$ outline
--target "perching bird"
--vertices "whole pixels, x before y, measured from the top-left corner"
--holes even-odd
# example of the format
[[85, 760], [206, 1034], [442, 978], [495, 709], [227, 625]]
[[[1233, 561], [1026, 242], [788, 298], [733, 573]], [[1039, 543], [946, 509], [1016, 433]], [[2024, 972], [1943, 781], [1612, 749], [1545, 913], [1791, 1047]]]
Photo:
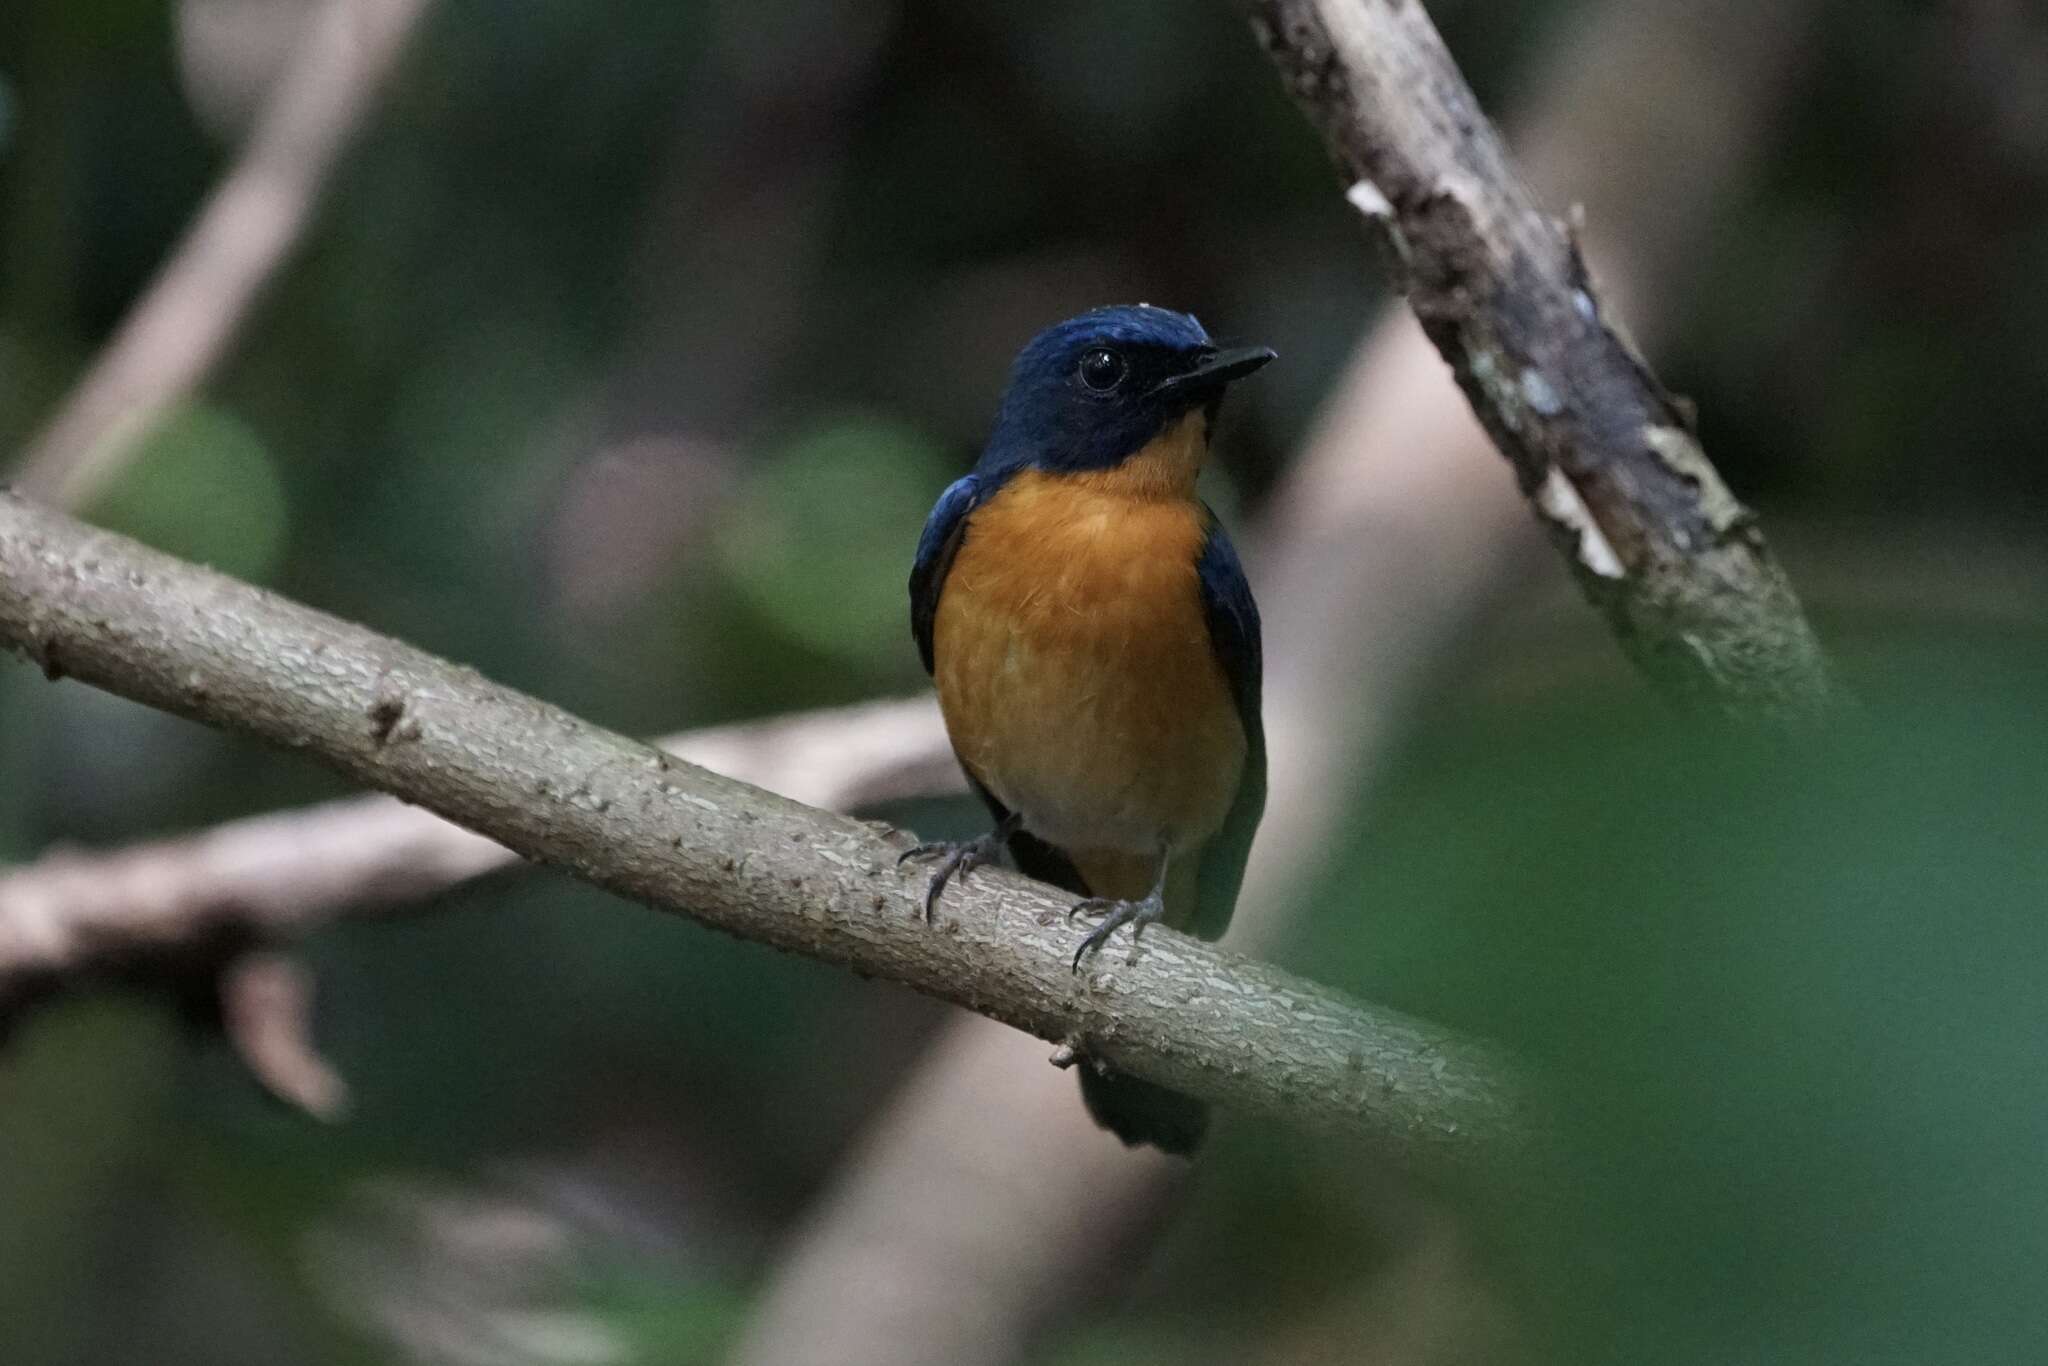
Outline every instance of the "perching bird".
[[[936, 687], [955, 754], [996, 820], [992, 833], [965, 843], [922, 845], [907, 855], [944, 854], [926, 893], [928, 916], [947, 882], [1008, 848], [1020, 870], [1082, 896], [1073, 911], [1101, 917], [1076, 950], [1075, 967], [1126, 923], [1134, 936], [1155, 920], [1214, 939], [1229, 923], [1265, 795], [1259, 616], [1235, 550], [1194, 486], [1225, 387], [1275, 358], [1268, 348], [1219, 349], [1193, 316], [1143, 305], [1098, 309], [1042, 331], [1018, 355], [990, 440], [972, 472], [945, 489], [924, 526], [910, 580], [913, 634]], [[1207, 1106], [1190, 1096], [1083, 1061], [1082, 1096], [1095, 1119], [1125, 1141], [1191, 1154], [1207, 1127]]]

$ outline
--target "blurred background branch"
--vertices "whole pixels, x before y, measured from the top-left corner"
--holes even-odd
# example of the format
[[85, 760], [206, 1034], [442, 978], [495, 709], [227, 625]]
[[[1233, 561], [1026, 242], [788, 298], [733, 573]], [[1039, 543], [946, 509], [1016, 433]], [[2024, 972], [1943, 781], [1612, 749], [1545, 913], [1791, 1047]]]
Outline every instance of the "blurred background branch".
[[[381, 795], [343, 799], [309, 808], [244, 818], [198, 833], [106, 852], [54, 849], [30, 863], [0, 871], [0, 1002], [55, 975], [77, 978], [114, 965], [132, 972], [147, 957], [223, 934], [275, 943], [300, 938], [343, 916], [373, 916], [428, 900], [463, 882], [519, 863], [512, 851], [414, 805]], [[846, 812], [882, 801], [945, 795], [963, 786], [931, 698], [834, 708], [684, 734], [654, 742], [681, 759], [805, 804]]]
[[372, 109], [378, 90], [429, 6], [429, 0], [320, 0], [286, 69], [280, 73], [239, 158], [209, 197], [147, 291], [22, 457], [10, 481], [17, 490], [60, 507], [80, 508], [104, 489], [143, 435], [217, 366], [268, 283], [298, 245], [336, 163]]
[[1589, 600], [1604, 611], [1625, 649], [1654, 682], [1733, 714], [1807, 720], [1834, 701], [1819, 643], [1749, 510], [1736, 501], [1696, 440], [1694, 415], [1667, 392], [1621, 334], [1603, 321], [1598, 291], [1564, 222], [1547, 214], [1518, 174], [1421, 4], [1367, 6], [1346, 0], [1248, 0], [1253, 29], [1350, 184], [1346, 197], [1372, 225], [1409, 303], [1548, 527]]

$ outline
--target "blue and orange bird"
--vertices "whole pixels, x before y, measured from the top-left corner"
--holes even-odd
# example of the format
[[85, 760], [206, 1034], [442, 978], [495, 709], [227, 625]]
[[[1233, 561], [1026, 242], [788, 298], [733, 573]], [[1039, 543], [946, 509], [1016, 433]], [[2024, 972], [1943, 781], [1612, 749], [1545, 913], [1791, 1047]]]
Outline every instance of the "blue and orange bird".
[[[1265, 795], [1259, 615], [1238, 558], [1222, 527], [1194, 489], [1225, 387], [1275, 358], [1268, 348], [1219, 349], [1193, 316], [1143, 305], [1100, 309], [1047, 328], [1019, 353], [989, 441], [973, 471], [944, 490], [923, 528], [910, 581], [913, 631], [961, 766], [995, 818], [994, 831], [970, 842], [922, 845], [905, 856], [943, 855], [926, 892], [928, 917], [947, 882], [1008, 849], [1020, 871], [1082, 896], [1072, 912], [1100, 917], [1076, 950], [1074, 967], [1128, 923], [1134, 937], [1156, 920], [1213, 940], [1229, 923]], [[1084, 1062], [1081, 1091], [1093, 1117], [1124, 1140], [1191, 1154], [1207, 1127], [1206, 1105], [1169, 1089]]]

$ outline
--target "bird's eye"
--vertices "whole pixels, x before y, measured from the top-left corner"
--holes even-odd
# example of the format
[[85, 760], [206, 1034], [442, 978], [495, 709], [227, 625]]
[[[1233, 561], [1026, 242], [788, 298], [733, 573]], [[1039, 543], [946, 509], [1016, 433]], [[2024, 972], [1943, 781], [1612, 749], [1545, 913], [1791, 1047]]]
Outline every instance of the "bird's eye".
[[1115, 389], [1125, 377], [1128, 367], [1123, 357], [1110, 349], [1098, 348], [1087, 352], [1081, 357], [1077, 372], [1082, 383], [1089, 390], [1098, 393], [1107, 393]]

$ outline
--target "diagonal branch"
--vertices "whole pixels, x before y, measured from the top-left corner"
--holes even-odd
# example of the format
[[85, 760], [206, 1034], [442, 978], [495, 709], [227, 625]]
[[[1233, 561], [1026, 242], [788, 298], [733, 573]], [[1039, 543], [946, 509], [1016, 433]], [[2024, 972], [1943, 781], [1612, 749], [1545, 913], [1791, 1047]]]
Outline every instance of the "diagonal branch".
[[979, 874], [950, 896], [938, 926], [919, 915], [921, 872], [894, 867], [899, 845], [862, 822], [819, 811], [680, 761], [390, 639], [10, 496], [0, 497], [0, 638], [44, 667], [155, 707], [303, 751], [345, 773], [614, 892], [736, 934], [912, 986], [1050, 1040], [1073, 1042], [1120, 1068], [1225, 1104], [1280, 1116], [1305, 1127], [1361, 1136], [1417, 1166], [1485, 1169], [1530, 1153], [1542, 1130], [1534, 1103], [1491, 1049], [1175, 933], [1154, 931], [1127, 961], [1120, 947], [1073, 975], [1063, 898], [1011, 874]]
[[1813, 716], [1839, 699], [1817, 642], [1752, 515], [1725, 487], [1696, 437], [1690, 412], [1661, 385], [1604, 314], [1569, 229], [1545, 213], [1517, 173], [1418, 0], [1240, 0], [1259, 38], [1350, 183], [1347, 197], [1377, 230], [1414, 312], [1567, 559], [1589, 599], [1605, 613], [1631, 658], [1667, 691], [1735, 713], [1793, 722]]
[[15, 487], [51, 503], [80, 508], [108, 483], [134, 449], [134, 439], [201, 381], [225, 352], [257, 298], [300, 239], [330, 172], [364, 120], [376, 93], [427, 7], [428, 0], [324, 0], [269, 98], [238, 162], [211, 194], [178, 247], [85, 376], [41, 432], [14, 476]]
[[[304, 935], [337, 918], [414, 903], [519, 862], [511, 849], [383, 794], [373, 794], [233, 820], [205, 830], [106, 852], [54, 849], [29, 864], [0, 871], [0, 1004], [14, 985], [198, 942], [223, 929], [271, 943]], [[938, 795], [964, 788], [932, 698], [928, 697], [853, 705], [683, 733], [654, 742], [681, 758], [811, 805], [840, 811], [907, 796]]]

